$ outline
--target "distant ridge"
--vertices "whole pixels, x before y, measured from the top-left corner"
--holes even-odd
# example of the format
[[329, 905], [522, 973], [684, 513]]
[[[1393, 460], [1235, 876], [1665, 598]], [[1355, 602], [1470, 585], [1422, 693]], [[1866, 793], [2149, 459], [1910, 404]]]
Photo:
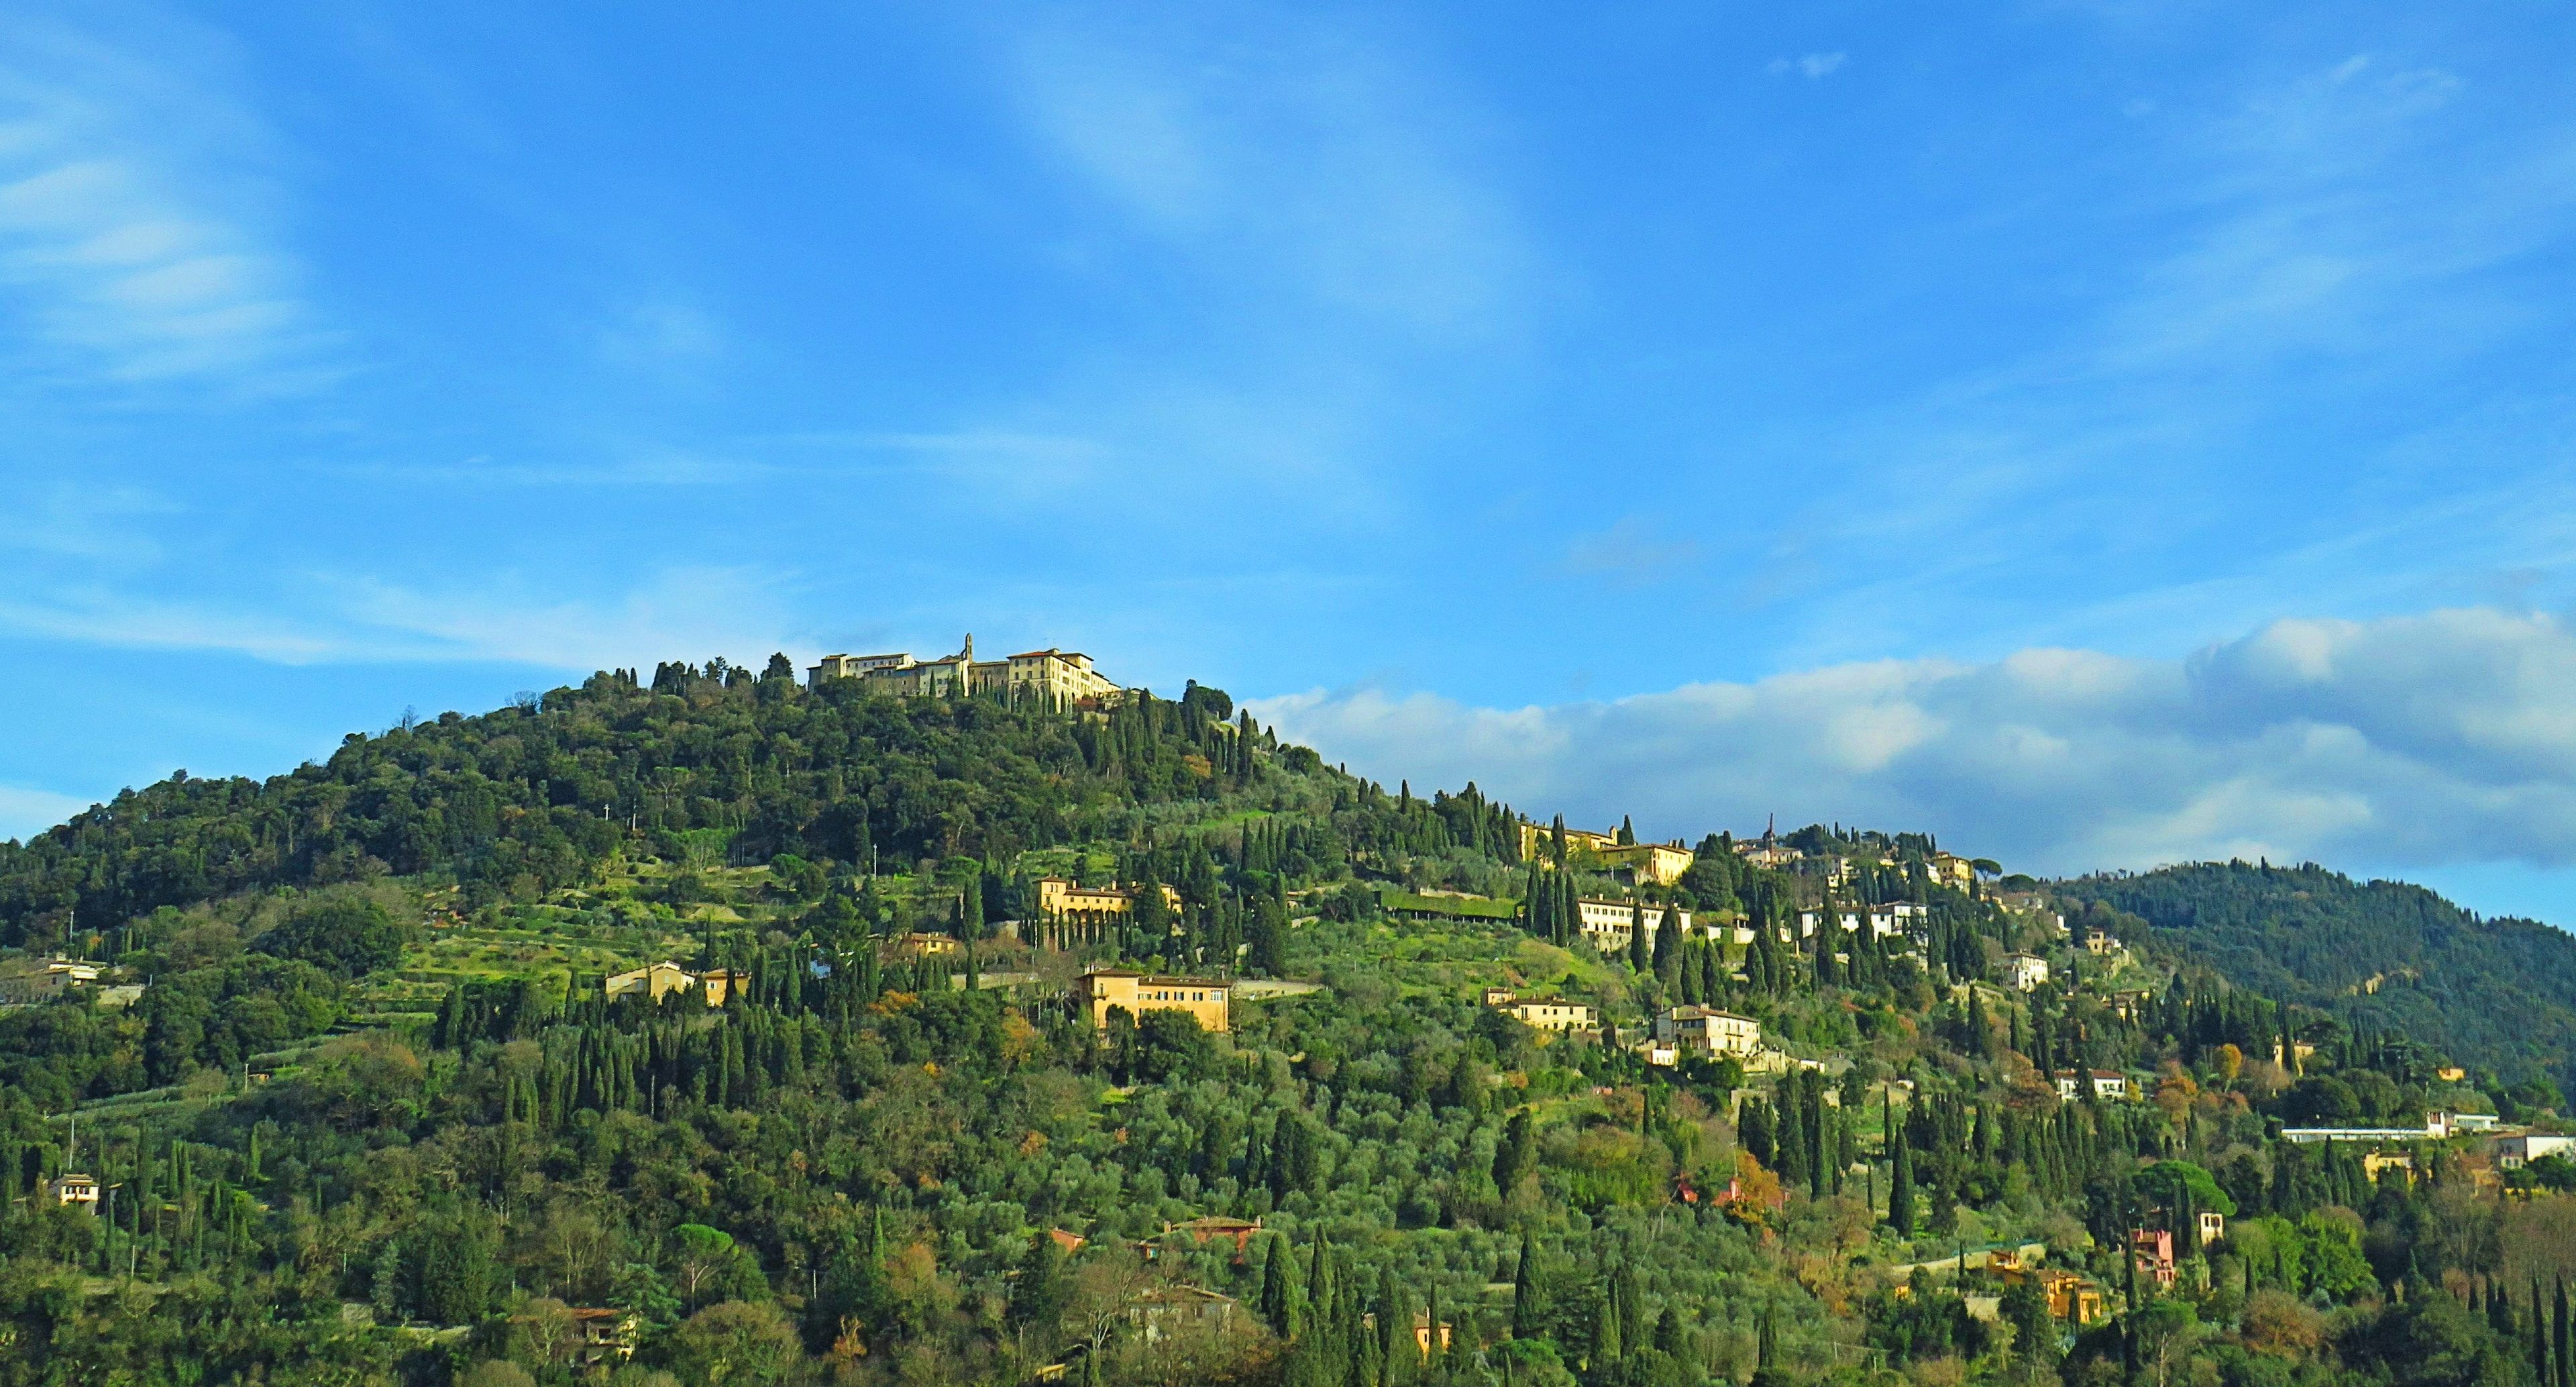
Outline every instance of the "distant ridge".
[[2359, 1028], [2396, 1033], [2509, 1079], [2545, 1071], [2564, 1085], [2576, 1079], [2576, 937], [2546, 924], [2519, 918], [2482, 918], [2424, 887], [2382, 879], [2362, 882], [2313, 863], [2284, 866], [2233, 861], [2178, 865], [2140, 874], [2097, 873], [2056, 883], [2070, 904], [2087, 903], [2133, 916], [2146, 927], [2146, 940], [2196, 958], [2241, 986], [2332, 1012]]

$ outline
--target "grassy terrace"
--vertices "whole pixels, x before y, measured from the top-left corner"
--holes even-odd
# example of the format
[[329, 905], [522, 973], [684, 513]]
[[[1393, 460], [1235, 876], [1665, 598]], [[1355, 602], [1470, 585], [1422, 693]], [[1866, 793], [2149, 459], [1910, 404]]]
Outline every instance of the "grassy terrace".
[[1479, 896], [1424, 895], [1392, 887], [1382, 887], [1379, 894], [1382, 908], [1391, 914], [1428, 914], [1511, 923], [1518, 918], [1519, 902]]

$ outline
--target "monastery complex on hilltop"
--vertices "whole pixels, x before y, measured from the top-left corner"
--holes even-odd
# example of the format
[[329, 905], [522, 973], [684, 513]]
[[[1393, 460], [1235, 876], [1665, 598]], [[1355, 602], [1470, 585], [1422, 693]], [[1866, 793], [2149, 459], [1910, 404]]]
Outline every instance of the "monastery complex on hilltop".
[[958, 653], [940, 659], [916, 660], [908, 653], [826, 656], [808, 670], [809, 685], [818, 687], [829, 679], [863, 679], [872, 690], [905, 696], [958, 697], [992, 692], [1014, 700], [1026, 698], [1065, 708], [1086, 701], [1114, 702], [1124, 690], [1095, 669], [1088, 655], [1051, 649], [1015, 654], [999, 660], [978, 661], [970, 633]]

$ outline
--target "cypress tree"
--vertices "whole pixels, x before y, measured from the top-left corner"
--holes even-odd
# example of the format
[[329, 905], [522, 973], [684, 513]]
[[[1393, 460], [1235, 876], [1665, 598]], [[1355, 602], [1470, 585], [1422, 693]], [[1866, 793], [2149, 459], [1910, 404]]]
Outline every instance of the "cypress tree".
[[1638, 1275], [1633, 1263], [1623, 1263], [1619, 1276], [1620, 1291], [1619, 1302], [1622, 1343], [1631, 1351], [1648, 1346], [1650, 1327], [1645, 1321], [1644, 1299]]
[[2552, 1331], [2552, 1362], [2554, 1387], [2571, 1387], [2569, 1300], [2563, 1271], [2557, 1276], [2554, 1317]]
[[1684, 970], [1684, 939], [1677, 906], [1668, 902], [1661, 916], [1655, 936], [1652, 962], [1655, 975], [1670, 990], [1681, 991]]
[[1328, 1237], [1319, 1232], [1312, 1248], [1306, 1292], [1306, 1311], [1309, 1324], [1319, 1329], [1330, 1328], [1335, 1306], [1335, 1292]]
[[1895, 1134], [1887, 1221], [1901, 1239], [1914, 1236], [1916, 1216], [1915, 1182], [1910, 1145], [1901, 1132]]
[[1512, 1333], [1515, 1338], [1536, 1338], [1543, 1334], [1544, 1309], [1536, 1279], [1536, 1254], [1533, 1234], [1524, 1228], [1515, 1272], [1512, 1320]]
[[1443, 1311], [1438, 1284], [1434, 1279], [1427, 1289], [1426, 1339], [1421, 1352], [1424, 1377], [1436, 1376], [1442, 1365], [1446, 1347], [1443, 1342]]
[[1297, 1329], [1293, 1279], [1287, 1265], [1291, 1250], [1284, 1236], [1274, 1234], [1266, 1243], [1263, 1274], [1258, 1309], [1264, 1320], [1279, 1338], [1288, 1340], [1296, 1338]]
[[2120, 1244], [2120, 1254], [2125, 1275], [2124, 1290], [2124, 1308], [2121, 1320], [2121, 1346], [2125, 1380], [2135, 1381], [2138, 1367], [2137, 1348], [2134, 1330], [2134, 1316], [2139, 1305], [2136, 1272], [2136, 1257], [2125, 1229]]
[[2547, 1315], [2540, 1284], [2535, 1270], [2530, 1280], [2530, 1339], [2529, 1352], [2534, 1381], [2546, 1387], [2552, 1380], [2547, 1328]]
[[1605, 1280], [1596, 1323], [1593, 1359], [1596, 1369], [1605, 1369], [1623, 1358], [1623, 1351], [1618, 1280], [1614, 1277]]

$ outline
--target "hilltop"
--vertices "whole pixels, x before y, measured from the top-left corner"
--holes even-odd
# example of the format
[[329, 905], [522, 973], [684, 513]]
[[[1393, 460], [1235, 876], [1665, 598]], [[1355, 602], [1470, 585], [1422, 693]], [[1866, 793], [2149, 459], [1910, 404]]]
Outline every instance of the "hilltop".
[[2156, 1363], [2221, 1382], [2526, 1380], [2533, 1277], [2566, 1271], [2576, 1169], [2557, 1158], [2569, 943], [2524, 922], [2479, 921], [2416, 889], [2240, 863], [2041, 884], [1909, 832], [1826, 828], [1658, 845], [1527, 815], [1468, 786], [1422, 794], [1345, 774], [1194, 683], [1174, 699], [1096, 684], [1061, 651], [978, 662], [969, 647], [947, 661], [611, 671], [486, 714], [407, 722], [264, 781], [171, 776], [0, 853], [0, 1165], [13, 1199], [0, 1213], [0, 1381], [161, 1380], [514, 1384], [831, 1381], [1655, 1384], [2109, 1380]]
[[2481, 918], [2423, 887], [2383, 880], [2359, 882], [2312, 863], [2284, 866], [2238, 862], [2179, 865], [2141, 874], [2092, 875], [2056, 884], [2069, 903], [2101, 906], [2131, 918], [2105, 924], [2200, 962], [2235, 985], [2329, 1012], [2355, 1028], [2398, 1036], [2517, 1081], [2545, 1072], [2562, 1085], [2576, 1084], [2576, 939], [2556, 927], [2518, 918]]

